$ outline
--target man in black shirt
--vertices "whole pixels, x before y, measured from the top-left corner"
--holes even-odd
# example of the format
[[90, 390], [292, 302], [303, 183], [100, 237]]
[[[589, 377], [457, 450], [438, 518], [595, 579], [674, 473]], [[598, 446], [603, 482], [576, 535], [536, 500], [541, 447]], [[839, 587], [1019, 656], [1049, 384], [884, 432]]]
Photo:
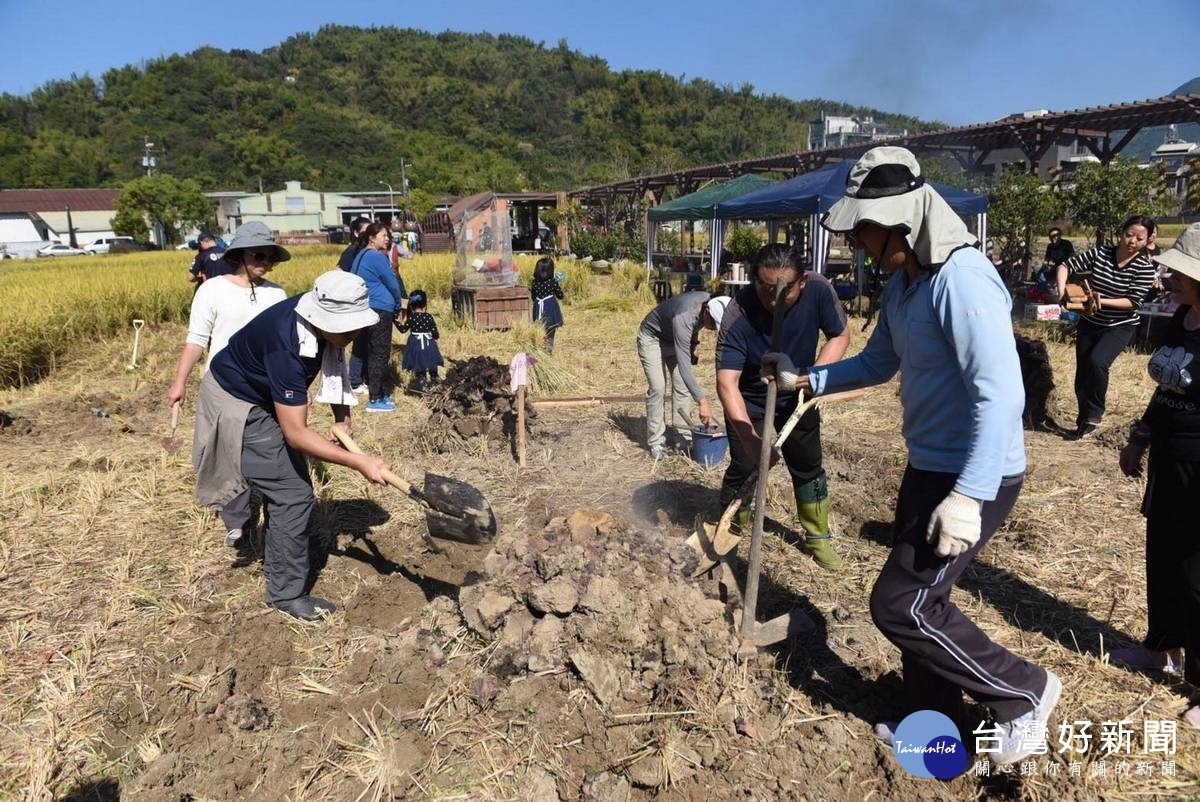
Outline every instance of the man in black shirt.
[[1048, 232], [1049, 240], [1045, 253], [1042, 266], [1035, 272], [1034, 278], [1040, 286], [1048, 287], [1057, 267], [1076, 253], [1071, 241], [1062, 238], [1061, 228], [1054, 227]]

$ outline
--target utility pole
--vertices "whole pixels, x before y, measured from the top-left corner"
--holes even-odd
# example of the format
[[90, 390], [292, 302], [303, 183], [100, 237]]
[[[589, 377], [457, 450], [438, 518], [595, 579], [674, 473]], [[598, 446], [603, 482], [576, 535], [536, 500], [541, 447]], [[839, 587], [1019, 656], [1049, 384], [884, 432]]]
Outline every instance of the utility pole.
[[386, 181], [380, 180], [376, 182], [387, 187], [389, 191], [389, 204], [391, 208], [389, 214], [389, 228], [396, 218], [396, 212], [394, 198], [394, 192], [391, 184]]
[[154, 174], [157, 164], [157, 158], [155, 152], [155, 143], [148, 138], [148, 136], [144, 138], [142, 165], [145, 168], [147, 177]]
[[[403, 157], [401, 157], [400, 162], [402, 177], [402, 194], [407, 198], [409, 194], [409, 183], [406, 175], [406, 163]], [[413, 163], [409, 162], [407, 166], [411, 167]]]

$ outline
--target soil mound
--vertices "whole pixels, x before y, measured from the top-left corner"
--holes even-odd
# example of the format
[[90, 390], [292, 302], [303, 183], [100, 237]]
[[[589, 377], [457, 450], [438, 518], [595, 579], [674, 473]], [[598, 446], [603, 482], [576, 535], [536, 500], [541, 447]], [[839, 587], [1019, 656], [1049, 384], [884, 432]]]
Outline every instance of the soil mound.
[[[492, 357], [477, 356], [466, 360], [451, 360], [452, 365], [445, 377], [425, 398], [432, 414], [427, 426], [428, 439], [438, 451], [448, 451], [478, 437], [503, 442], [512, 440], [516, 422], [516, 397], [510, 390], [508, 369]], [[536, 416], [532, 404], [526, 399], [526, 419]]]

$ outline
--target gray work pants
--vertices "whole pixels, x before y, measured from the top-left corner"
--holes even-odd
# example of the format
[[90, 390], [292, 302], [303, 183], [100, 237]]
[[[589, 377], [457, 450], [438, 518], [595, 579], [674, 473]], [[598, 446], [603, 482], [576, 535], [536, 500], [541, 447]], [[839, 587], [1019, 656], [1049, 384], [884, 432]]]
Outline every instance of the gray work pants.
[[244, 491], [236, 496], [221, 508], [220, 515], [223, 523], [227, 529], [244, 529], [249, 526], [251, 518], [251, 491], [248, 486]]
[[689, 429], [681, 414], [691, 409], [691, 398], [681, 377], [674, 354], [665, 352], [658, 338], [638, 332], [637, 341], [637, 352], [647, 379], [646, 408], [647, 447], [665, 446], [665, 435], [664, 406], [668, 373], [672, 383], [672, 407], [673, 425], [690, 434]]
[[305, 456], [288, 446], [278, 423], [266, 410], [256, 406], [250, 410], [243, 435], [242, 456], [242, 473], [250, 486], [262, 496], [267, 521], [264, 533], [264, 571], [266, 579], [266, 602], [272, 603], [296, 598], [305, 594], [309, 571], [309, 548], [308, 527], [315, 503]]

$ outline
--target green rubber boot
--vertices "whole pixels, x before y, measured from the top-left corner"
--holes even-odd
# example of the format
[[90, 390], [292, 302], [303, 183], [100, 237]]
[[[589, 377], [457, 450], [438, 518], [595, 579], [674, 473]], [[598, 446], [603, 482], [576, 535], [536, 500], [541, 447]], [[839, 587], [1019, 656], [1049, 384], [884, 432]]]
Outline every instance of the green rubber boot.
[[804, 535], [802, 548], [821, 567], [831, 571], [839, 569], [843, 562], [832, 545], [832, 535], [828, 521], [829, 506], [826, 474], [822, 472], [817, 478], [801, 486], [795, 493], [797, 508], [796, 523]]

